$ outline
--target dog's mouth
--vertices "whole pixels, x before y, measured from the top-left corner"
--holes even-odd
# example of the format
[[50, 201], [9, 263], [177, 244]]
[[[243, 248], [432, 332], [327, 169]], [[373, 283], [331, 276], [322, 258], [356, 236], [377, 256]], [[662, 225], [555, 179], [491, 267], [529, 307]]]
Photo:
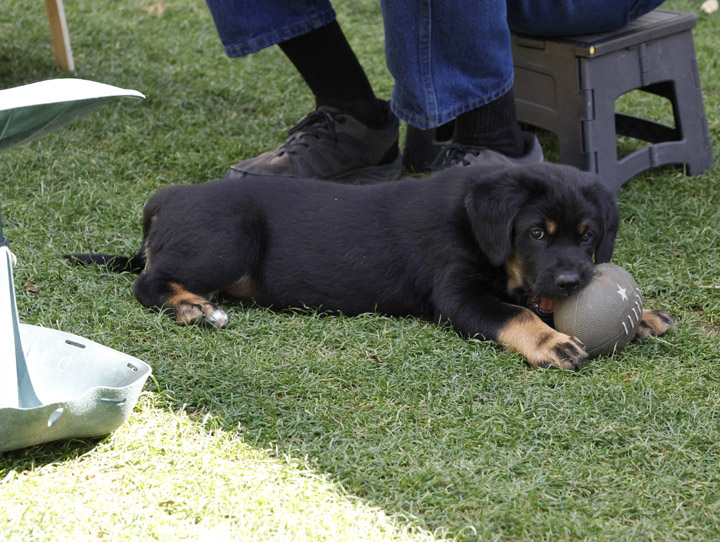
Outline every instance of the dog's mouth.
[[528, 307], [543, 320], [552, 320], [556, 299], [537, 296], [530, 298], [528, 303]]

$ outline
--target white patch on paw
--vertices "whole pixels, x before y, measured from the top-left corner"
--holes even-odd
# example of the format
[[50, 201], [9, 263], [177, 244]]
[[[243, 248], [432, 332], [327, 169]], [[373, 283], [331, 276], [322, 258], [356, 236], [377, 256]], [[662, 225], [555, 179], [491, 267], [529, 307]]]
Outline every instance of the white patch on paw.
[[217, 307], [211, 314], [206, 316], [207, 322], [217, 328], [223, 328], [227, 326], [228, 320], [228, 314], [223, 310]]

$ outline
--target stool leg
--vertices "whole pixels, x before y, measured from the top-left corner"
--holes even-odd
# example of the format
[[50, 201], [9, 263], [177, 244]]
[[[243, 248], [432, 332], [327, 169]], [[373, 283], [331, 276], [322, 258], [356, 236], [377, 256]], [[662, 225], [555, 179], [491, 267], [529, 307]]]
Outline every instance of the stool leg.
[[704, 106], [692, 39], [690, 36], [688, 47], [692, 48], [692, 62], [688, 62], [687, 76], [675, 78], [675, 99], [673, 104], [676, 126], [680, 133], [683, 141], [683, 154], [680, 161], [686, 164], [688, 175], [694, 175], [699, 174], [713, 164], [713, 158]]

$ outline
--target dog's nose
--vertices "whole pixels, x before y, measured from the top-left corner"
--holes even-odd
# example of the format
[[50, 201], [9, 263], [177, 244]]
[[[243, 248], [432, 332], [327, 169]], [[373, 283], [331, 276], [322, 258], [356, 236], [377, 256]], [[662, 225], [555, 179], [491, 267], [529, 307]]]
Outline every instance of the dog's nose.
[[567, 292], [571, 292], [578, 288], [580, 282], [580, 278], [579, 274], [575, 273], [563, 273], [555, 276], [555, 282], [558, 287]]

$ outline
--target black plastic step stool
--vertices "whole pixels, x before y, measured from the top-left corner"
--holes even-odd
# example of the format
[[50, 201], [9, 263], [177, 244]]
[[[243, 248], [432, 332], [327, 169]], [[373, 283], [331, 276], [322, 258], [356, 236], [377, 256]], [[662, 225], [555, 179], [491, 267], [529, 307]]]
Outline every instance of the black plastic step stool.
[[[693, 14], [663, 10], [654, 10], [617, 31], [565, 38], [541, 38], [524, 35], [512, 35], [512, 42], [515, 70], [515, 93], [518, 121], [554, 132], [558, 136], [560, 161], [599, 174], [614, 191], [633, 176], [650, 168], [666, 164], [685, 164], [687, 173], [694, 176], [709, 167], [713, 162], [691, 31], [697, 22]], [[617, 97], [634, 90], [641, 90], [667, 98], [672, 104], [674, 127], [629, 115], [614, 112]], [[424, 131], [408, 126], [403, 162], [408, 169], [421, 170], [426, 169], [445, 142], [440, 129]], [[617, 153], [617, 134], [645, 141], [650, 144], [620, 159]]]
[[[685, 164], [688, 175], [696, 175], [712, 165], [713, 161], [691, 30], [697, 22], [693, 14], [663, 10], [654, 10], [617, 31], [591, 35], [549, 39], [513, 34], [512, 42], [515, 71], [515, 92], [518, 121], [552, 131], [558, 136], [560, 161], [601, 175], [611, 189], [617, 191], [623, 183], [635, 175], [650, 168], [666, 164]], [[672, 104], [674, 127], [614, 111], [618, 96], [633, 90], [642, 90], [668, 99]], [[620, 159], [617, 153], [617, 134], [632, 137], [650, 143]]]

